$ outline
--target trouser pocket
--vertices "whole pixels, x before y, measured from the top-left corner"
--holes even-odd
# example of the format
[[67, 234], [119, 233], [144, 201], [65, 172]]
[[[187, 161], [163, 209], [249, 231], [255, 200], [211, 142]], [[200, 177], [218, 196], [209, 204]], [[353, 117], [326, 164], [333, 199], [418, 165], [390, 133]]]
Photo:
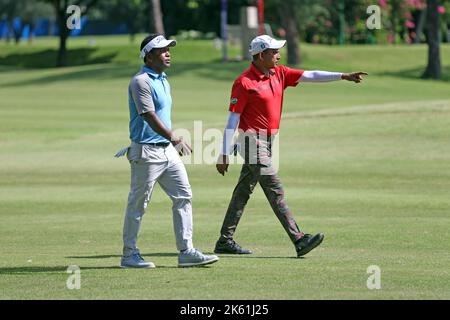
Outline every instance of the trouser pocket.
[[137, 163], [142, 157], [142, 147], [144, 147], [140, 144], [134, 143], [132, 143], [129, 148], [128, 152], [127, 153], [127, 158], [130, 162]]

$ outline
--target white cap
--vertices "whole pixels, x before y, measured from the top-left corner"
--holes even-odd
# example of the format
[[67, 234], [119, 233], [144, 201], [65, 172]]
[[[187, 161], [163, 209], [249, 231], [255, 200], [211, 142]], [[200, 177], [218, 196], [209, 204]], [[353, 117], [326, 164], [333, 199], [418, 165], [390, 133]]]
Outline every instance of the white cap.
[[153, 39], [148, 43], [145, 46], [141, 51], [140, 56], [140, 58], [144, 58], [148, 52], [149, 52], [154, 48], [159, 48], [172, 47], [176, 45], [176, 40], [169, 40], [165, 39], [165, 37], [161, 35], [159, 35]]
[[282, 48], [285, 44], [287, 40], [277, 40], [267, 35], [261, 35], [259, 36], [258, 36], [252, 40], [249, 47], [249, 51], [252, 56], [264, 51], [264, 50], [269, 49], [278, 49]]

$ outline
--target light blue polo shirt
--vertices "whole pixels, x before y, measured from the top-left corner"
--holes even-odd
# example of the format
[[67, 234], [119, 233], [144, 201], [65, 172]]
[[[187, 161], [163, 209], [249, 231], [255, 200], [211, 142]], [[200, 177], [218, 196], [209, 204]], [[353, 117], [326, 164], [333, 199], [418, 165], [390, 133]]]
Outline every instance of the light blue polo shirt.
[[164, 72], [159, 74], [154, 71], [147, 66], [143, 66], [141, 70], [131, 79], [128, 90], [128, 100], [129, 104], [130, 120], [129, 128], [130, 132], [130, 139], [136, 143], [151, 143], [170, 142], [168, 140], [151, 129], [147, 122], [143, 119], [142, 114], [150, 111], [154, 111], [165, 126], [171, 130], [171, 112], [172, 100], [170, 92], [170, 86], [167, 80], [167, 76]]

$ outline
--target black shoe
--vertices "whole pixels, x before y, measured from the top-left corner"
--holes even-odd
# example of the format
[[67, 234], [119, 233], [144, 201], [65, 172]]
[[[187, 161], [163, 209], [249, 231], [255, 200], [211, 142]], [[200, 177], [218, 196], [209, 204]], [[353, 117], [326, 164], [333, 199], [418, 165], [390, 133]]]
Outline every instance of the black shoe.
[[230, 239], [224, 241], [221, 239], [217, 241], [215, 248], [214, 253], [231, 254], [252, 254], [252, 250], [245, 249], [239, 246], [234, 240]]
[[323, 233], [319, 233], [315, 235], [314, 236], [310, 234], [304, 234], [304, 236], [298, 240], [296, 241], [295, 245], [297, 253], [297, 257], [300, 257], [306, 254], [321, 244], [324, 238], [324, 234]]

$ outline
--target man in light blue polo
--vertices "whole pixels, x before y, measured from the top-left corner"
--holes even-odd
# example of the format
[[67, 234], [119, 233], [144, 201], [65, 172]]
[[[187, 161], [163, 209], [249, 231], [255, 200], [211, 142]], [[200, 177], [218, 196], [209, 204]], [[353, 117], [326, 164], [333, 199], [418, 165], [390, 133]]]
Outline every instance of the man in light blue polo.
[[210, 264], [219, 260], [216, 255], [206, 256], [192, 246], [192, 193], [185, 167], [179, 156], [190, 154], [191, 150], [190, 146], [179, 137], [175, 136], [171, 130], [171, 112], [172, 102], [169, 84], [164, 70], [170, 67], [170, 48], [176, 45], [176, 40], [167, 40], [161, 35], [150, 35], [141, 42], [141, 56], [145, 64], [142, 68], [131, 80], [129, 86], [130, 135], [131, 145], [126, 149], [131, 168], [131, 183], [123, 230], [123, 254], [120, 266], [124, 268], [155, 268], [154, 264], [143, 259], [136, 244], [140, 227], [145, 210], [150, 200], [155, 183], [158, 182], [165, 192], [172, 199], [173, 222], [177, 248], [180, 252], [178, 259], [178, 267], [186, 267]]

